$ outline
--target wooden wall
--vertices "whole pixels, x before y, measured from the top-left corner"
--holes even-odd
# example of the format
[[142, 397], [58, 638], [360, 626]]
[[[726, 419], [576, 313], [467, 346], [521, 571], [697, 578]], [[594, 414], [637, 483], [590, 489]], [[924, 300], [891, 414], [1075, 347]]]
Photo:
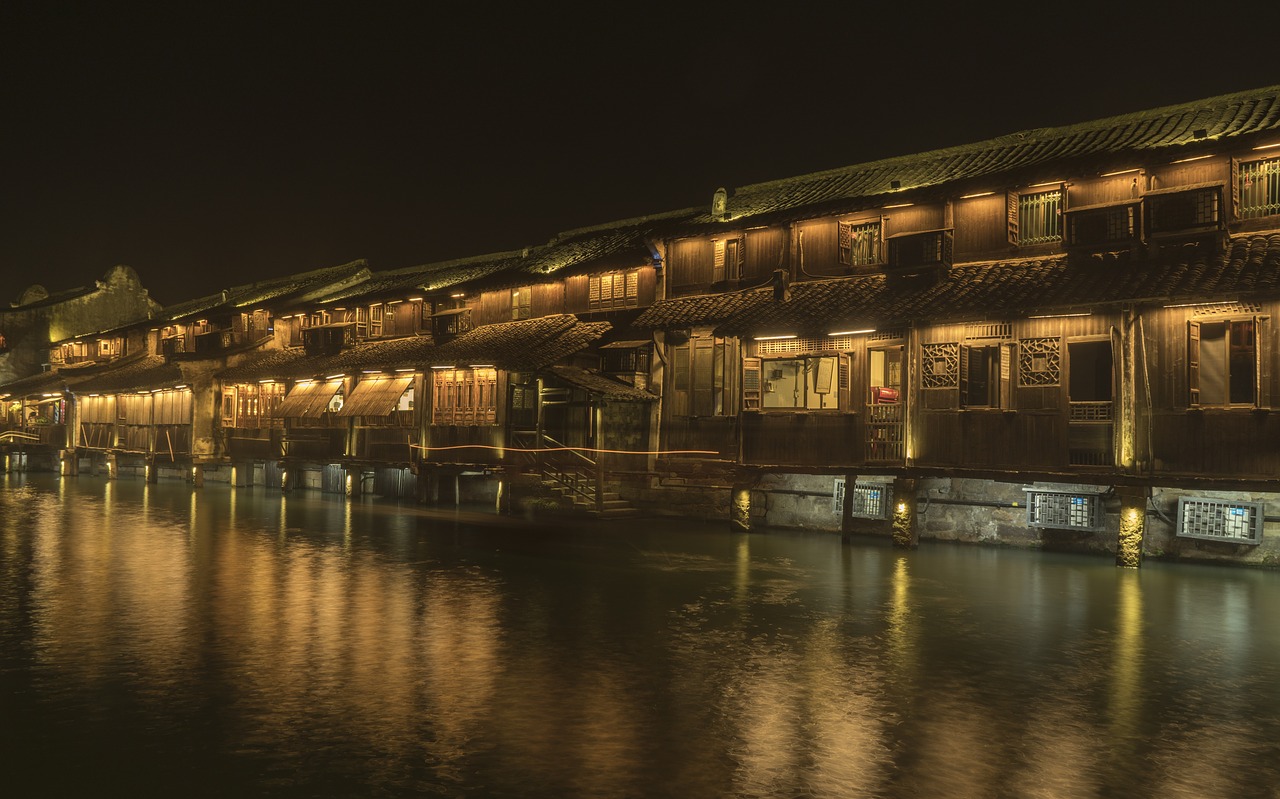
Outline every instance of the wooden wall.
[[1011, 248], [1008, 239], [1008, 196], [1003, 190], [988, 196], [957, 200], [953, 206], [953, 220], [954, 230], [953, 245], [954, 261], [959, 262], [988, 259], [1008, 253]]

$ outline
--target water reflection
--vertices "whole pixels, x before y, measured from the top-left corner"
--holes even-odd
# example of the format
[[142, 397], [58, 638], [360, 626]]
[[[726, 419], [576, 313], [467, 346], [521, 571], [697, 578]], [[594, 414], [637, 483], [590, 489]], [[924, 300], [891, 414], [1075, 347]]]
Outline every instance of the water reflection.
[[102, 480], [9, 477], [0, 491], [0, 682], [7, 721], [0, 746], [53, 793], [83, 792], [145, 770], [161, 795], [197, 780], [208, 795], [755, 796], [1275, 797], [1280, 778], [1280, 639], [1270, 619], [1280, 599], [1276, 573], [1148, 565], [1127, 571], [1093, 559], [937, 545], [902, 554], [878, 542], [846, 544], [831, 536], [730, 534], [717, 527], [633, 524], [581, 531], [469, 525], [415, 506], [307, 494]]

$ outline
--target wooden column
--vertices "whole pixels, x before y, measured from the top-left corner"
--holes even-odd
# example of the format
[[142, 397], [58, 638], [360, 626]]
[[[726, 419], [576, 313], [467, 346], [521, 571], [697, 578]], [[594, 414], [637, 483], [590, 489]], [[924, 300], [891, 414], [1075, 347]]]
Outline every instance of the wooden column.
[[344, 493], [346, 497], [356, 498], [362, 495], [362, 484], [363, 480], [362, 469], [358, 467], [347, 467], [345, 470], [345, 488]]
[[204, 481], [204, 466], [199, 464], [193, 464], [191, 472], [191, 477], [193, 488], [199, 488], [203, 487]]
[[105, 456], [106, 474], [108, 479], [118, 479], [118, 456], [114, 453], [109, 453]]
[[1145, 486], [1123, 486], [1116, 489], [1121, 499], [1121, 508], [1117, 539], [1116, 566], [1138, 568], [1141, 564], [1147, 502], [1150, 489]]
[[852, 511], [854, 490], [857, 474], [844, 474], [845, 487], [841, 512], [841, 534], [849, 534], [853, 532], [853, 522]]
[[915, 549], [919, 543], [919, 534], [916, 513], [916, 495], [917, 481], [913, 478], [897, 478], [894, 482], [894, 489], [892, 523], [892, 535], [893, 545], [898, 548]]

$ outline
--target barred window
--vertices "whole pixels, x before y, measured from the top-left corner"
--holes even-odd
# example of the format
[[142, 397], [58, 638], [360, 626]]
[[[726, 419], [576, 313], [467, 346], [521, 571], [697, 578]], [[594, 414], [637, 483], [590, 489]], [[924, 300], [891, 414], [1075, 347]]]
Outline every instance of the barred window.
[[593, 275], [588, 278], [588, 306], [590, 310], [604, 310], [614, 308], [637, 307], [639, 299], [639, 270], [627, 270], [629, 271], [599, 275]]
[[1280, 158], [1272, 158], [1257, 161], [1242, 163], [1238, 165], [1238, 181], [1239, 201], [1237, 211], [1239, 217], [1245, 219], [1280, 214]]
[[838, 229], [838, 251], [839, 263], [851, 266], [873, 265], [882, 263], [881, 230], [881, 221], [875, 221], [859, 223], [840, 222]]
[[1062, 241], [1062, 213], [1063, 192], [1060, 188], [1047, 191], [1017, 194], [1017, 229], [1016, 244], [1021, 245], [1033, 245]]
[[497, 399], [496, 394], [496, 370], [489, 367], [473, 367], [475, 368], [435, 369], [432, 375], [432, 424], [476, 426], [496, 424]]

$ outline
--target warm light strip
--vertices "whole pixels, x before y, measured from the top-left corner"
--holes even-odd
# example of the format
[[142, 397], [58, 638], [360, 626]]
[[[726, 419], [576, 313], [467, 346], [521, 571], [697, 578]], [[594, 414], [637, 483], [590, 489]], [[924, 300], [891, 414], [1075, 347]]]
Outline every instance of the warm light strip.
[[362, 374], [381, 374], [384, 370], [362, 370]]
[[1056, 318], [1079, 317], [1091, 316], [1091, 312], [1079, 312], [1077, 313], [1069, 313], [1040, 315], [1034, 315], [1027, 317], [1030, 319], [1045, 319]]
[[1223, 305], [1229, 305], [1236, 304], [1238, 300], [1226, 300], [1228, 301], [1205, 302], [1198, 302], [1177, 304], [1165, 305], [1164, 308], [1173, 308], [1196, 307]]
[[300, 380], [295, 382], [295, 387], [306, 385], [310, 385], [316, 381], [309, 379], [304, 380]]
[[664, 455], [688, 454], [709, 455], [719, 454], [719, 451], [699, 450], [655, 450], [647, 451], [598, 449], [583, 447], [518, 448], [477, 444], [434, 447], [410, 444], [412, 448], [421, 449], [425, 452], [465, 449], [482, 449], [498, 451], [534, 452], [564, 452], [571, 451], [602, 454]]
[[431, 368], [434, 370], [444, 370], [457, 368], [454, 366], [442, 365], [444, 366], [432, 366]]
[[453, 293], [455, 294], [450, 294], [451, 298], [462, 298], [466, 295], [463, 293]]
[[422, 301], [422, 297], [411, 297], [407, 299], [407, 301], [412, 302], [418, 302]]
[[1061, 180], [1054, 180], [1030, 185], [1029, 188], [1034, 188], [1050, 186], [1056, 185], [1060, 185], [1065, 182]]
[[963, 195], [959, 199], [967, 199], [976, 198], [993, 195], [995, 193], [992, 191], [986, 191], [982, 192], [979, 192]]
[[338, 379], [345, 378], [345, 374], [338, 374], [334, 375], [326, 376], [325, 380], [333, 380]]
[[1137, 168], [1130, 168], [1101, 174], [1100, 177], [1106, 177], [1122, 175], [1141, 171], [1141, 167]]
[[1251, 148], [1255, 151], [1266, 150], [1275, 148], [1280, 146], [1280, 142], [1276, 143], [1258, 146]]
[[262, 379], [258, 381], [261, 384], [267, 384], [277, 382], [273, 379]]
[[839, 337], [856, 335], [874, 333], [875, 329], [863, 329], [861, 330], [856, 330], [835, 332], [829, 333], [829, 337]]
[[883, 206], [883, 208], [888, 209], [900, 208], [913, 206], [915, 203], [901, 203], [897, 204], [892, 204]]
[[1175, 160], [1169, 163], [1173, 164], [1177, 164], [1190, 162], [1214, 157], [1214, 154], [1206, 154]]
[[799, 336], [792, 334], [790, 335], [757, 336], [753, 337], [755, 341], [786, 340], [795, 339]]
[[394, 370], [398, 373], [412, 373], [416, 371], [415, 369], [411, 368], [401, 368]]
[[469, 368], [475, 369], [482, 368], [494, 368], [494, 364], [470, 364]]

